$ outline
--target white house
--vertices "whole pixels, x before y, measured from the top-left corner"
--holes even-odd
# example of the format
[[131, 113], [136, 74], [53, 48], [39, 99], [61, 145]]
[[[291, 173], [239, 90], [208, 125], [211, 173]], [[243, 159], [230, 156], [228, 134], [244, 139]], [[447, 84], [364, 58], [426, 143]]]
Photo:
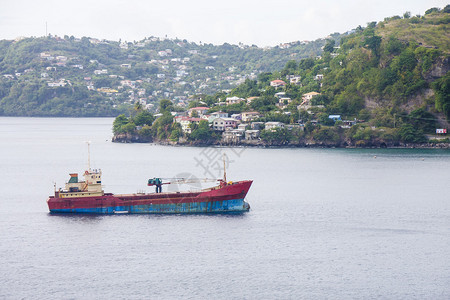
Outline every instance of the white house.
[[323, 79], [324, 75], [322, 74], [317, 74], [314, 79], [315, 80], [319, 80], [319, 81]]
[[203, 119], [199, 118], [193, 118], [182, 116], [177, 116], [179, 117], [175, 117], [175, 122], [179, 123], [181, 126], [183, 132], [186, 133], [190, 134], [192, 131], [190, 125], [193, 123], [197, 124]]
[[97, 75], [106, 74], [108, 73], [107, 69], [103, 69], [101, 70], [94, 70], [94, 74]]
[[311, 106], [309, 105], [312, 98], [318, 95], [320, 95], [320, 93], [314, 92], [308, 92], [310, 93], [303, 94], [302, 98], [302, 102], [298, 107], [298, 109], [302, 108], [307, 109]]
[[305, 101], [309, 101], [315, 96], [320, 95], [320, 93], [316, 92], [308, 92], [310, 93], [303, 94], [302, 99], [303, 101], [307, 100]]
[[277, 128], [284, 128], [285, 126], [285, 124], [281, 122], [266, 122], [265, 125], [265, 129], [268, 130], [273, 130]]
[[226, 100], [226, 104], [228, 105], [240, 103], [240, 102], [245, 101], [245, 99], [234, 96], [235, 97], [227, 97]]
[[228, 113], [222, 112], [221, 111], [217, 112], [211, 113], [209, 117], [208, 118], [209, 123], [211, 123], [217, 118], [226, 118], [228, 117]]
[[246, 130], [246, 127], [249, 125], [247, 124], [239, 124], [237, 128], [241, 130]]
[[299, 76], [292, 76], [288, 79], [290, 80], [290, 84], [297, 85], [301, 84], [301, 77]]

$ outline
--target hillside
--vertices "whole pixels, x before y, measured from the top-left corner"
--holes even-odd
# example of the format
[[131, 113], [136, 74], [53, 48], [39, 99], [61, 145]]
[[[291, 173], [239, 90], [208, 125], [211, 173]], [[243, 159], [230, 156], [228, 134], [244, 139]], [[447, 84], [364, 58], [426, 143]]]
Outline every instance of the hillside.
[[[39, 38], [25, 38], [12, 41], [4, 40], [0, 41], [0, 115], [15, 116], [115, 116], [132, 108], [135, 102], [139, 101], [150, 109], [162, 99], [169, 99], [184, 107], [193, 94], [211, 94], [223, 89], [231, 89], [248, 78], [253, 79], [261, 72], [269, 72], [282, 68], [288, 60], [305, 58], [319, 54], [326, 40], [295, 42], [264, 49], [253, 46], [224, 44], [219, 46], [208, 44], [199, 44], [177, 39], [173, 40], [150, 37], [141, 41], [127, 42], [121, 41], [117, 42], [85, 37], [81, 38], [48, 36]], [[340, 34], [334, 34], [333, 39], [339, 40]]]
[[[378, 23], [373, 22], [364, 27], [358, 27], [352, 33], [342, 37], [338, 47], [333, 39], [327, 40], [320, 56], [287, 62], [284, 68], [278, 71], [260, 73], [255, 80], [248, 79], [228, 93], [218, 92], [213, 95], [200, 95], [190, 103], [190, 107], [199, 106], [210, 107], [203, 117], [210, 122], [191, 118], [179, 119], [174, 124], [171, 114], [183, 115], [179, 108], [169, 101], [160, 106], [160, 111], [165, 114], [154, 122], [152, 117], [143, 122], [145, 114], [137, 109], [137, 115], [128, 118], [123, 115], [115, 120], [114, 131], [117, 136], [126, 134], [137, 140], [165, 140], [216, 143], [247, 143], [242, 136], [247, 129], [227, 132], [213, 125], [212, 113], [220, 111], [236, 117], [235, 121], [228, 120], [234, 129], [234, 121], [252, 126], [251, 121], [264, 123], [271, 128], [260, 131], [259, 143], [266, 145], [303, 145], [322, 144], [338, 146], [363, 146], [398, 145], [402, 143], [422, 143], [427, 141], [426, 135], [435, 134], [437, 128], [448, 128], [450, 116], [450, 89], [448, 33], [450, 6], [442, 10], [430, 9], [425, 16], [411, 18], [406, 12], [403, 17], [395, 16]], [[239, 119], [243, 112], [258, 112], [258, 118], [247, 122]], [[417, 41], [411, 31], [421, 32]], [[182, 126], [188, 121], [191, 127], [182, 129], [178, 123]], [[275, 130], [268, 122], [278, 122]]]

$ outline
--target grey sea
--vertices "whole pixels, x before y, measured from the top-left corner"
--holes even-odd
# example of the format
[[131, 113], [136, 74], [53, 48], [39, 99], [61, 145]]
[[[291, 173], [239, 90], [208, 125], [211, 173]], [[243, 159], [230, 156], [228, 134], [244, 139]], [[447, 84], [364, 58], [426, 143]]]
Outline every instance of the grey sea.
[[[112, 144], [112, 118], [69, 119], [51, 118], [0, 118], [0, 257], [0, 299], [450, 299], [450, 150], [382, 149], [284, 149], [171, 147], [148, 144]], [[249, 213], [234, 215], [49, 215], [46, 199], [54, 192], [54, 184], [62, 188], [70, 172], [83, 172], [87, 166], [87, 150], [86, 141], [90, 141], [91, 167], [102, 169], [104, 190], [116, 193], [150, 192], [154, 190], [146, 186], [147, 179], [155, 177], [218, 178], [222, 176], [222, 155], [226, 154], [227, 180], [255, 180], [246, 200], [252, 205]], [[166, 185], [165, 190], [206, 188], [205, 182], [188, 186]]]

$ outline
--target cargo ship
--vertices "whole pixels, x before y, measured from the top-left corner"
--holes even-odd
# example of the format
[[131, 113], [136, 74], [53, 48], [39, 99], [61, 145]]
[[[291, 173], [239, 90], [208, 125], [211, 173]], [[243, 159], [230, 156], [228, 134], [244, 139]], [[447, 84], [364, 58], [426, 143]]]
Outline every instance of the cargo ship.
[[77, 173], [72, 173], [64, 189], [55, 189], [54, 196], [50, 196], [47, 201], [48, 206], [51, 213], [80, 213], [103, 214], [172, 214], [195, 213], [217, 213], [248, 212], [251, 206], [244, 200], [253, 180], [227, 182], [224, 168], [224, 179], [214, 179], [218, 182], [215, 186], [197, 191], [173, 192], [162, 192], [162, 184], [185, 183], [184, 179], [180, 179], [176, 182], [165, 182], [160, 178], [149, 179], [147, 185], [156, 187], [156, 191], [152, 193], [119, 194], [107, 193], [103, 191], [101, 178], [102, 174], [101, 170], [93, 169], [88, 168], [83, 174], [84, 180], [80, 181]]

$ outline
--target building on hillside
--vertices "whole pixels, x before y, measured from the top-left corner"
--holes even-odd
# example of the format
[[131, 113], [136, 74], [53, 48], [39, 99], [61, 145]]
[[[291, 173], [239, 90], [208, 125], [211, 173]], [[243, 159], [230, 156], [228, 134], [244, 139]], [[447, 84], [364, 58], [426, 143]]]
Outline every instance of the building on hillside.
[[285, 127], [287, 130], [291, 130], [298, 129], [303, 131], [304, 130], [304, 126], [302, 126], [299, 124], [286, 124]]
[[275, 97], [280, 98], [287, 96], [286, 95], [286, 93], [284, 92], [278, 92], [274, 94]]
[[232, 128], [232, 129], [236, 128], [237, 124], [237, 120], [230, 118], [216, 118], [213, 122], [213, 129], [219, 131], [225, 131], [227, 127], [228, 128]]
[[276, 79], [278, 80], [274, 80], [270, 82], [270, 86], [275, 87], [284, 87], [286, 84], [287, 83], [282, 80]]
[[250, 122], [260, 117], [260, 113], [255, 111], [251, 111], [249, 112], [242, 112], [241, 114], [241, 118], [242, 122]]
[[301, 83], [301, 78], [300, 76], [288, 75], [289, 76], [289, 80], [290, 84], [295, 85], [300, 85]]
[[241, 130], [246, 130], [246, 129], [248, 125], [249, 124], [240, 124], [236, 127]]
[[211, 123], [215, 120], [213, 119], [220, 118], [226, 118], [228, 117], [228, 113], [223, 112], [219, 111], [220, 112], [215, 112], [210, 114], [208, 118], [208, 122]]
[[320, 95], [320, 93], [316, 92], [308, 92], [310, 93], [303, 94], [302, 99], [304, 101], [309, 101], [314, 97], [318, 95]]
[[255, 130], [260, 130], [264, 129], [264, 122], [253, 122], [250, 124], [252, 129]]
[[228, 113], [220, 111], [212, 113], [211, 112], [211, 116], [213, 116], [221, 118], [228, 118]]
[[339, 127], [344, 128], [350, 128], [355, 125], [357, 124], [357, 123], [356, 119], [352, 120], [344, 120], [342, 121], [342, 125]]
[[230, 105], [239, 103], [243, 101], [245, 101], [245, 99], [234, 96], [235, 97], [227, 97], [225, 103], [226, 101], [226, 105]]
[[266, 122], [265, 125], [265, 129], [268, 130], [275, 130], [277, 128], [284, 128], [285, 126], [285, 124], [281, 122]]
[[287, 105], [291, 103], [292, 101], [292, 99], [288, 97], [282, 97], [284, 98], [279, 98], [279, 104], [283, 105]]
[[245, 140], [255, 140], [259, 139], [260, 134], [260, 130], [246, 130], [245, 133]]
[[[302, 109], [302, 108], [307, 110], [311, 105], [310, 102], [312, 98], [318, 95], [320, 95], [320, 93], [316, 92], [308, 92], [310, 93], [303, 94], [302, 97], [302, 101], [300, 105], [299, 104], [298, 109]], [[306, 108], [307, 106], [308, 108]]]
[[336, 122], [336, 121], [340, 121], [342, 120], [340, 115], [329, 115], [329, 117], [327, 118], [331, 119]]
[[241, 114], [232, 114], [230, 117], [236, 120], [241, 121]]
[[183, 132], [189, 134], [192, 132], [191, 125], [192, 123], [199, 124], [199, 122], [203, 119], [199, 118], [194, 118], [182, 116], [177, 116], [179, 117], [175, 117], [174, 121], [180, 124]]
[[196, 107], [189, 109], [189, 116], [192, 117], [193, 112], [196, 111], [199, 117], [200, 117], [207, 114], [207, 112], [209, 109], [209, 107]]
[[314, 80], [319, 81], [323, 80], [324, 75], [322, 74], [317, 74], [314, 78]]
[[258, 99], [260, 97], [256, 96], [253, 96], [255, 97], [250, 97], [246, 99], [248, 104], [249, 104], [254, 100]]
[[222, 138], [225, 143], [238, 143], [244, 138], [245, 134], [245, 130], [237, 129], [230, 129], [232, 128], [225, 130], [222, 135]]

